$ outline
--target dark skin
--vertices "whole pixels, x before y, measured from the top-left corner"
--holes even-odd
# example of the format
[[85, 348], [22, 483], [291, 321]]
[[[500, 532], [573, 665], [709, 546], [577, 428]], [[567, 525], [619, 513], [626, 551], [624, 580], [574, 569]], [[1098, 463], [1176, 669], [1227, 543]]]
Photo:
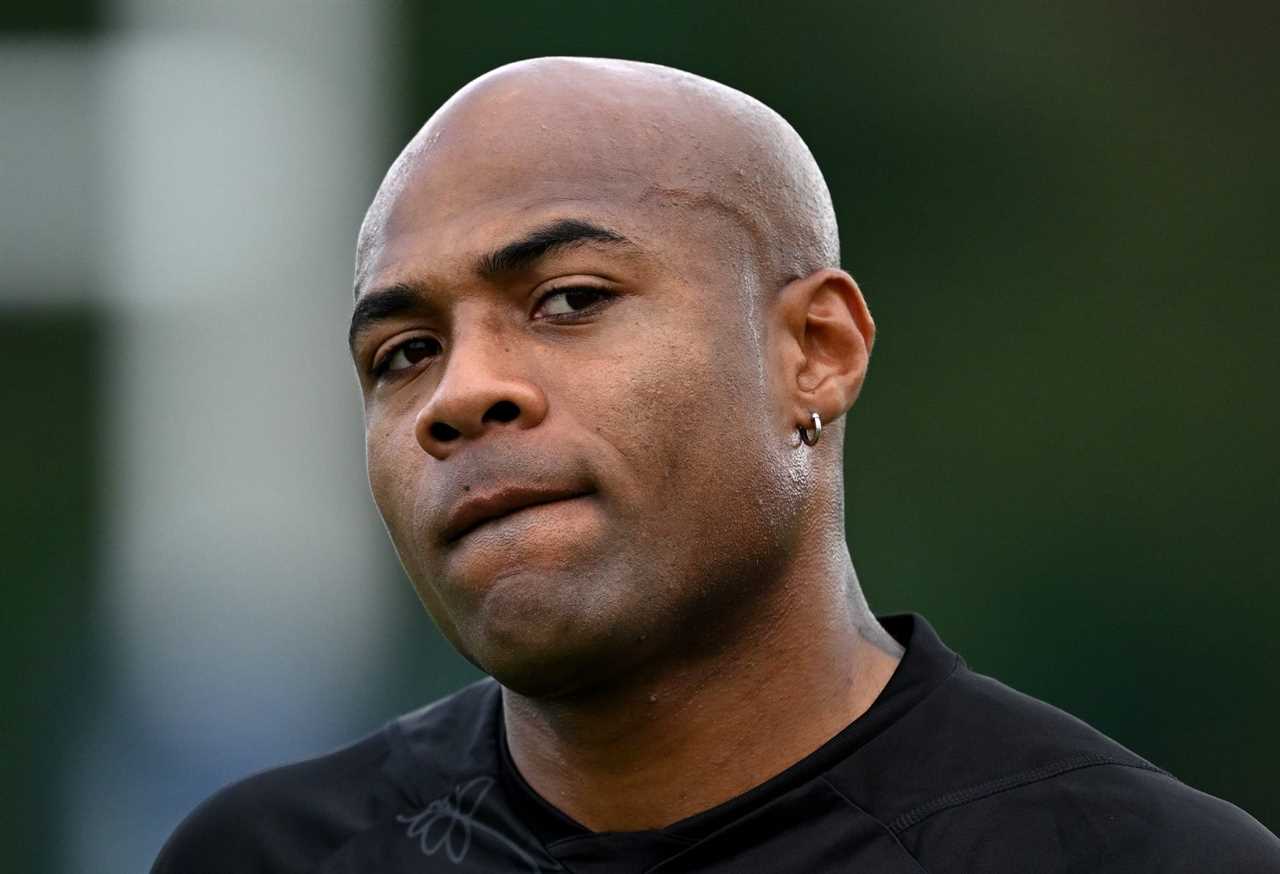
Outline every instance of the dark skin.
[[[876, 330], [856, 282], [835, 264], [834, 223], [816, 165], [786, 124], [746, 96], [664, 67], [574, 59], [545, 59], [506, 67], [467, 87], [434, 116], [389, 172], [360, 233], [353, 352], [364, 396], [369, 482], [393, 543], [426, 609], [455, 648], [503, 685], [504, 722], [514, 761], [530, 786], [567, 815], [595, 831], [662, 827], [739, 795], [812, 752], [872, 705], [898, 663], [902, 650], [878, 625], [861, 594], [844, 538], [841, 466], [843, 421], [863, 383]], [[559, 497], [491, 520], [452, 540], [449, 514], [472, 497], [535, 488]], [[818, 446], [804, 446], [797, 431], [814, 409], [826, 425]]]

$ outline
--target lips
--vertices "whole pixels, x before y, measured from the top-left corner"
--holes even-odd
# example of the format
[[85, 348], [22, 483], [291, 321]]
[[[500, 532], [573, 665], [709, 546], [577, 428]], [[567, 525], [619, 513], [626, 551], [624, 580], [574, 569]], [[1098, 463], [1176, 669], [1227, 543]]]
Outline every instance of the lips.
[[454, 506], [448, 514], [442, 533], [445, 544], [453, 544], [481, 525], [531, 507], [584, 496], [590, 493], [580, 489], [513, 486], [502, 488], [476, 495], [469, 495]]

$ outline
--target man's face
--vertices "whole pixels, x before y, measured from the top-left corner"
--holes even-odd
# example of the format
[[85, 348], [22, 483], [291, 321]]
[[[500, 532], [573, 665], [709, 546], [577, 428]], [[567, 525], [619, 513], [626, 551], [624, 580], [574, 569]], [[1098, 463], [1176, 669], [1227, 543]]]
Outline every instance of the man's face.
[[784, 550], [790, 495], [784, 449], [793, 425], [769, 378], [767, 328], [750, 264], [748, 237], [719, 216], [652, 197], [652, 188], [619, 175], [607, 156], [550, 154], [527, 145], [485, 148], [472, 133], [450, 148], [448, 127], [442, 142], [403, 185], [366, 252], [356, 308], [374, 314], [354, 336], [353, 352], [364, 396], [369, 477], [374, 498], [415, 590], [443, 632], [464, 655], [514, 690], [543, 696], [571, 692], [668, 654], [715, 645], [714, 628], [747, 602]]

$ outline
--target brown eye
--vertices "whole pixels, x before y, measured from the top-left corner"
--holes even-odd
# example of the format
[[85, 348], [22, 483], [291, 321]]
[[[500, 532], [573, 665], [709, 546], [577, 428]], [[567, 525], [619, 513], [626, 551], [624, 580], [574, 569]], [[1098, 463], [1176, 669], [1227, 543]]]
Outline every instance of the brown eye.
[[384, 372], [404, 370], [426, 359], [439, 355], [441, 351], [441, 344], [433, 337], [417, 337], [406, 341], [397, 346], [378, 369], [379, 374]]
[[545, 316], [558, 316], [571, 315], [588, 309], [616, 295], [604, 289], [588, 286], [580, 286], [557, 290], [550, 293], [540, 301], [539, 312]]

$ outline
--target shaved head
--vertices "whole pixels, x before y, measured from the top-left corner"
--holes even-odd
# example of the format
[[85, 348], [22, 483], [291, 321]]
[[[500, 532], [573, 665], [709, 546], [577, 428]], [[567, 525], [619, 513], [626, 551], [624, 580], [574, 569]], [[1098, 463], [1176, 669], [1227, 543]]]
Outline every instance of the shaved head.
[[[790, 609], [788, 578], [812, 578], [845, 611], [841, 419], [859, 393], [875, 329], [853, 278], [840, 269], [836, 223], [827, 187], [809, 149], [781, 116], [741, 91], [652, 63], [549, 57], [500, 67], [464, 87], [431, 116], [390, 168], [366, 216], [357, 246], [356, 297], [348, 339], [364, 393], [367, 457], [373, 498], [424, 605], [459, 651], [522, 695], [555, 697], [613, 685], [627, 672], [654, 672], [746, 640]], [[800, 440], [816, 414], [826, 427], [820, 446]]]
[[[390, 222], [411, 218], [425, 197], [437, 199], [436, 209], [462, 197], [485, 199], [513, 188], [561, 197], [566, 201], [607, 196], [615, 205], [661, 213], [668, 223], [682, 223], [701, 234], [762, 287], [775, 288], [818, 269], [839, 266], [839, 243], [835, 216], [827, 186], [812, 155], [795, 130], [776, 112], [748, 95], [714, 81], [661, 65], [609, 59], [539, 58], [502, 66], [464, 86], [427, 121], [389, 170], [362, 225], [357, 251], [357, 294]], [[465, 176], [465, 194], [457, 183]]]
[[[844, 539], [842, 423], [862, 387], [876, 330], [856, 281], [841, 268], [830, 193], [808, 148], [780, 115], [743, 93], [691, 74], [649, 63], [548, 57], [504, 66], [468, 84], [435, 112], [390, 168], [361, 227], [349, 343], [362, 391], [370, 488], [391, 540], [422, 604], [457, 651], [502, 684], [505, 733], [520, 771], [541, 787], [584, 772], [559, 753], [602, 739], [608, 751], [646, 732], [661, 741], [663, 761], [726, 708], [756, 709], [761, 684], [777, 684], [779, 712], [799, 727], [772, 767], [792, 762], [847, 724], [870, 699], [832, 707], [864, 687], [848, 666], [873, 665], [886, 682], [897, 646], [879, 627], [860, 593]], [[746, 786], [733, 784], [636, 817], [581, 819], [595, 827], [658, 825], [717, 803]], [[636, 787], [609, 751], [593, 759], [626, 780], [609, 797], [630, 797]], [[788, 704], [803, 689], [820, 711], [798, 715]]]

